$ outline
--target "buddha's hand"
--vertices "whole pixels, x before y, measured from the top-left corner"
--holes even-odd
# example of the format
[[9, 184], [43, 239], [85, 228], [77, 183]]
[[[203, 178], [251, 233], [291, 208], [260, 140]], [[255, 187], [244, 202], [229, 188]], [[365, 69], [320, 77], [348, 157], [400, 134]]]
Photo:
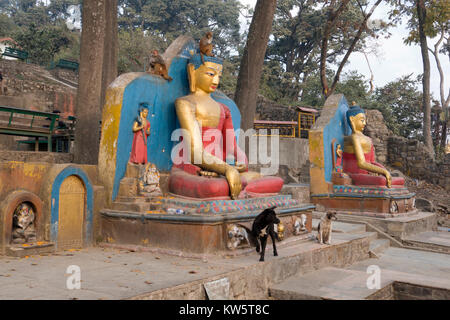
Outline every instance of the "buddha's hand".
[[218, 173], [211, 171], [201, 170], [200, 172], [199, 170], [199, 175], [209, 177], [218, 177], [219, 175]]
[[387, 182], [387, 187], [390, 188], [391, 188], [392, 180], [391, 174], [386, 170], [385, 175]]
[[233, 167], [237, 170], [238, 170], [239, 173], [245, 172], [247, 169], [246, 165], [244, 164], [238, 164]]
[[242, 188], [239, 171], [234, 167], [230, 166], [226, 168], [225, 175], [228, 182], [230, 188], [231, 198], [233, 199], [237, 199], [240, 193]]

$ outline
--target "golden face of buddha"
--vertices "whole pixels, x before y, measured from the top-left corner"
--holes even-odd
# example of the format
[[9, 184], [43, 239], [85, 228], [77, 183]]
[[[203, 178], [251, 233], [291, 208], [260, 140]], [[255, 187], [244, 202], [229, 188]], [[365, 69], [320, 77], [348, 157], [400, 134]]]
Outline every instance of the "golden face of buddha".
[[356, 132], [362, 132], [364, 129], [366, 125], [366, 118], [364, 113], [360, 113], [356, 115], [349, 118], [352, 124], [353, 130]]
[[220, 77], [222, 76], [222, 72], [223, 66], [219, 64], [211, 62], [205, 62], [205, 64], [202, 64], [198, 69], [191, 71], [194, 72], [195, 85], [195, 88], [209, 94], [216, 90], [220, 82]]

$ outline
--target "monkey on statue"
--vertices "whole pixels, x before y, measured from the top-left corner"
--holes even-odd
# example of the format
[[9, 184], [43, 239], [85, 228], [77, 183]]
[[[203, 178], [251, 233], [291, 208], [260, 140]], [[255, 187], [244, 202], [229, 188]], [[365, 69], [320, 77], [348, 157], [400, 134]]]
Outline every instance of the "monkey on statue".
[[213, 46], [212, 44], [213, 36], [212, 32], [208, 31], [205, 35], [205, 36], [201, 38], [199, 46], [201, 55], [202, 62], [204, 65], [204, 62], [203, 55], [210, 56], [214, 56], [212, 52]]
[[152, 55], [150, 58], [150, 65], [152, 69], [151, 73], [150, 71], [149, 73], [161, 76], [165, 79], [172, 82], [172, 78], [168, 75], [168, 71], [164, 60], [158, 52], [158, 50], [154, 50], [152, 51]]

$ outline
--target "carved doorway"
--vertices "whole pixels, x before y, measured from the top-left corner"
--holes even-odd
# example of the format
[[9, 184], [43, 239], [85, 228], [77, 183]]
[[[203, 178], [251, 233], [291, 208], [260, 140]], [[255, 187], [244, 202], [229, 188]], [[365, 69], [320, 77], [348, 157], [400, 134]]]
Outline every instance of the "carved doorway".
[[61, 184], [59, 195], [59, 211], [58, 232], [57, 243], [58, 249], [62, 249], [81, 248], [83, 245], [84, 231], [86, 204], [86, 189], [81, 179], [74, 175], [70, 175]]

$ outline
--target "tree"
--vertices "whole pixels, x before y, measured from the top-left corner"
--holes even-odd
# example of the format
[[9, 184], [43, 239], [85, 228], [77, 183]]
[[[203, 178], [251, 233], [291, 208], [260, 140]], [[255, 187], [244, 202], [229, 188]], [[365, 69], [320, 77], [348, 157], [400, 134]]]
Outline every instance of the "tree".
[[[303, 83], [307, 83], [310, 76], [315, 77], [315, 71], [319, 69], [321, 52], [326, 61], [324, 64], [327, 81], [333, 82], [333, 75], [329, 75], [330, 70], [328, 66], [337, 64], [343, 66], [348, 58], [341, 62], [339, 58], [349, 52], [354, 51], [365, 51], [366, 39], [370, 37], [376, 37], [387, 29], [388, 24], [382, 23], [379, 28], [363, 31], [359, 36], [358, 41], [355, 41], [355, 36], [361, 28], [365, 15], [364, 7], [367, 1], [349, 1], [342, 13], [336, 16], [333, 27], [326, 28], [329, 19], [330, 1], [322, 0], [278, 0], [275, 16], [272, 35], [268, 46], [262, 84], [263, 94], [268, 94], [279, 103], [296, 104], [298, 100], [304, 100]], [[323, 35], [328, 32], [326, 48], [322, 50]]]
[[411, 74], [402, 77], [385, 85], [383, 88], [377, 88], [371, 101], [367, 103], [367, 108], [372, 109], [377, 109], [381, 111], [387, 126], [394, 134], [402, 136], [406, 138], [414, 138], [422, 140], [423, 118], [423, 111], [421, 107], [423, 94], [418, 89], [418, 85], [422, 82], [421, 77], [413, 79]]
[[382, 0], [377, 0], [372, 6], [370, 10], [366, 13], [366, 8], [363, 7], [363, 3], [357, 0], [361, 10], [362, 20], [359, 24], [358, 30], [353, 40], [344, 57], [340, 63], [334, 77], [331, 87], [329, 87], [326, 75], [326, 68], [328, 49], [328, 44], [332, 31], [336, 26], [339, 20], [339, 18], [346, 10], [350, 0], [342, 0], [339, 5], [335, 9], [335, 1], [331, 1], [330, 5], [328, 8], [328, 17], [323, 34], [322, 40], [320, 64], [321, 78], [322, 86], [324, 95], [328, 97], [333, 94], [339, 81], [340, 75], [351, 54], [355, 49], [363, 34], [367, 29], [367, 23], [369, 19]]
[[119, 28], [129, 31], [140, 28], [146, 35], [151, 37], [159, 49], [166, 48], [179, 36], [187, 33], [196, 39], [200, 40], [207, 31], [212, 31], [214, 35], [214, 39], [215, 53], [226, 58], [230, 54], [230, 49], [236, 49], [240, 43], [239, 24], [239, 10], [241, 6], [237, 0], [218, 1], [210, 0], [119, 0], [120, 13], [118, 18]]
[[37, 25], [31, 24], [29, 27], [20, 29], [13, 34], [13, 38], [15, 39], [22, 49], [28, 52], [30, 61], [37, 64], [47, 65], [61, 49], [69, 46], [72, 39], [70, 32], [65, 25], [54, 26], [50, 25], [46, 25], [42, 27], [38, 27]]
[[101, 99], [102, 87], [105, 36], [106, 20], [106, 0], [83, 0], [81, 48], [79, 72], [79, 81], [76, 108], [77, 119], [76, 126], [74, 162], [84, 164], [97, 164], [98, 159], [99, 141], [99, 127], [101, 116], [101, 106], [103, 102]]
[[271, 32], [273, 19], [276, 6], [276, 0], [258, 0], [256, 4], [254, 13], [250, 27], [245, 48], [241, 62], [239, 74], [234, 99], [242, 114], [242, 122], [241, 127], [245, 130], [253, 127], [254, 118], [256, 110], [256, 104], [257, 96], [268, 40]]
[[[395, 21], [400, 21], [404, 17], [408, 17], [408, 27], [410, 31], [408, 38], [404, 42], [408, 44], [415, 43], [420, 45], [422, 57], [423, 69], [422, 87], [423, 89], [423, 98], [422, 107], [424, 112], [423, 125], [424, 144], [428, 147], [430, 154], [434, 155], [433, 141], [431, 134], [431, 105], [430, 78], [431, 66], [429, 56], [429, 51], [436, 52], [428, 47], [428, 42], [427, 37], [434, 37], [440, 32], [448, 32], [448, 23], [449, 17], [448, 4], [448, 0], [411, 0], [397, 1], [391, 0], [393, 7], [391, 14]], [[447, 103], [443, 97], [443, 90], [441, 90], [441, 103]], [[443, 81], [443, 74], [441, 74], [441, 85]], [[439, 70], [439, 61], [436, 61], [438, 66]], [[442, 134], [446, 136], [446, 132]], [[438, 46], [440, 45], [438, 40]]]

